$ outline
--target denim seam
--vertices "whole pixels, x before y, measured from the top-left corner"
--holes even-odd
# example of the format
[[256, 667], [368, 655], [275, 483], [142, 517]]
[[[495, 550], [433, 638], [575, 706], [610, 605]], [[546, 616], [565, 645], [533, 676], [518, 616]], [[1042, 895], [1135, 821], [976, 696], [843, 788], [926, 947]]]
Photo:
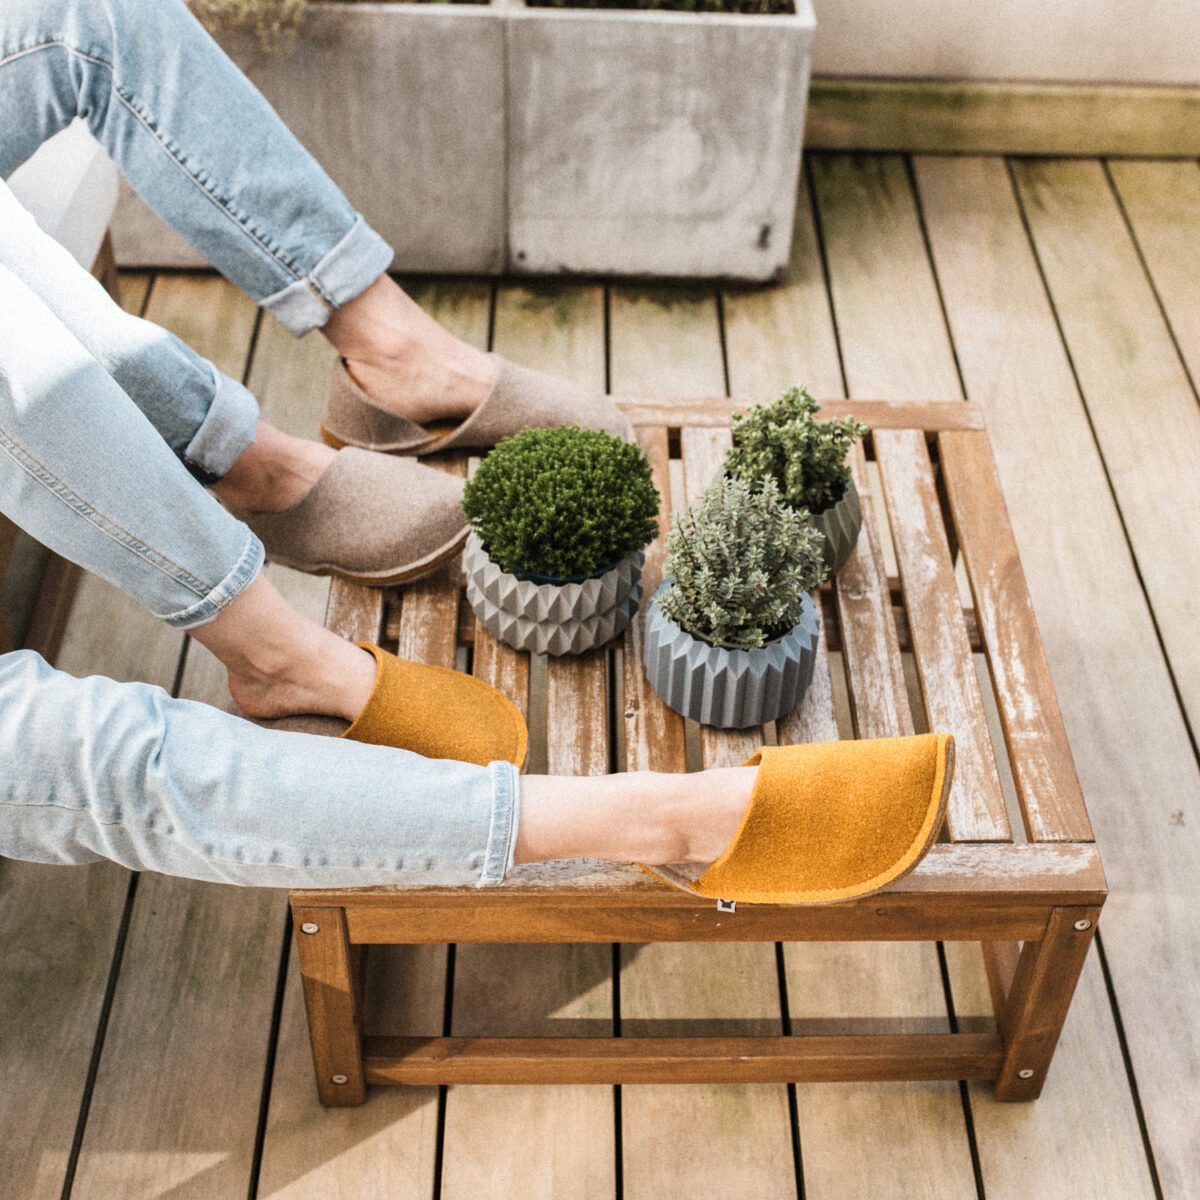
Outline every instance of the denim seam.
[[246, 529], [246, 541], [232, 569], [196, 603], [187, 608], [162, 616], [162, 620], [171, 627], [189, 629], [207, 623], [212, 620], [254, 579], [261, 569], [265, 556], [261, 542], [252, 531]]
[[26, 55], [57, 46], [67, 53], [103, 68], [109, 73], [111, 92], [121, 104], [144, 128], [167, 157], [198, 191], [263, 253], [271, 263], [284, 271], [295, 282], [304, 278], [304, 273], [294, 266], [260, 234], [248, 225], [246, 217], [233, 207], [226, 198], [217, 193], [191, 168], [182, 160], [148, 114], [140, 111], [132, 93], [127, 94], [116, 80], [113, 65], [100, 57], [87, 53], [59, 39], [51, 39], [37, 45], [16, 51], [0, 60], [0, 68]]
[[180, 565], [150, 546], [84, 500], [4, 430], [0, 428], [0, 447], [33, 479], [73, 511], [115, 542], [139, 557], [149, 565], [203, 598], [211, 590], [207, 585]]
[[[493, 804], [489, 827], [487, 850], [483, 869], [476, 887], [494, 886], [504, 881], [513, 850], [513, 837], [516, 802], [515, 768], [510, 763], [496, 762], [489, 765], [493, 776]], [[504, 823], [498, 826], [498, 818]]]

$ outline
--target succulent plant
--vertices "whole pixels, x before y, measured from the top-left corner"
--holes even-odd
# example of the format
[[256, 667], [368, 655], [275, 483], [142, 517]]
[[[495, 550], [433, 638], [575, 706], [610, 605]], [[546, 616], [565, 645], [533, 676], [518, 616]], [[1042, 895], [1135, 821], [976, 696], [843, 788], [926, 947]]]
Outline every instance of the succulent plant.
[[564, 427], [552, 429], [527, 429], [501, 442], [487, 454], [466, 486], [462, 507], [490, 557], [506, 572], [560, 581], [594, 574], [647, 545], [656, 536], [659, 498], [646, 457], [639, 447], [598, 430]]
[[658, 601], [666, 615], [691, 634], [720, 647], [754, 650], [788, 631], [799, 622], [804, 594], [825, 577], [821, 535], [808, 524], [808, 514], [785, 505], [773, 478], [756, 487], [742, 478], [723, 477], [714, 482], [696, 503], [674, 519], [667, 541], [666, 573], [671, 583]]
[[816, 421], [819, 404], [804, 387], [791, 387], [769, 405], [757, 405], [732, 417], [733, 446], [725, 458], [725, 472], [754, 484], [773, 478], [785, 502], [792, 507], [819, 514], [842, 498], [851, 475], [847, 456], [852, 443], [866, 434], [867, 427], [852, 418]]

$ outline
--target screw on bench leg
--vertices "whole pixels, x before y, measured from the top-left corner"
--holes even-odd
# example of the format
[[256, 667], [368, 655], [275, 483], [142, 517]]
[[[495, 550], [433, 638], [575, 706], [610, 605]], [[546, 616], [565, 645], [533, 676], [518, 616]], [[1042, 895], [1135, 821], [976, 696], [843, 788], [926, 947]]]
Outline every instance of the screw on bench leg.
[[343, 908], [293, 908], [293, 915], [318, 1091], [321, 1102], [329, 1107], [361, 1104], [365, 1098], [362, 1049], [359, 974], [348, 936]]
[[1079, 978], [1093, 937], [1099, 909], [1053, 909], [1041, 942], [1027, 942], [1021, 952], [1010, 992], [1002, 1012], [996, 1014], [1005, 1046], [1005, 1057], [995, 1085], [996, 1098], [1006, 1101], [1032, 1100], [1040, 1094]]

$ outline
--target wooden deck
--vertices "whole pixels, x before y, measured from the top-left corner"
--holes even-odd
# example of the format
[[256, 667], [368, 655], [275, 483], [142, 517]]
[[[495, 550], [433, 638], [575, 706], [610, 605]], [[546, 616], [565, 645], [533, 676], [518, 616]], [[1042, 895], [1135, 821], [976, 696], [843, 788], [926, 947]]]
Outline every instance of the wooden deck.
[[[422, 281], [416, 294], [451, 327], [516, 359], [624, 394], [766, 397], [799, 380], [824, 397], [972, 400], [985, 410], [1005, 493], [1112, 894], [1045, 1091], [1035, 1105], [999, 1105], [986, 1084], [876, 1084], [396, 1088], [374, 1093], [363, 1108], [326, 1111], [317, 1106], [283, 896], [94, 868], [71, 870], [0, 863], [0, 1178], [13, 1198], [462, 1198], [858, 1198], [1178, 1198], [1200, 1195], [1200, 790], [1195, 732], [1200, 719], [1200, 405], [1200, 167], [1193, 162], [816, 155], [808, 161], [792, 281], [753, 291]], [[374, 957], [370, 1030], [376, 1034], [859, 1033], [901, 1018], [909, 1032], [986, 1029], [987, 984], [977, 945], [812, 944], [397, 948]], [[297, 344], [215, 276], [125, 277], [125, 303], [175, 330], [258, 393], [270, 420], [301, 433], [315, 430], [333, 354], [317, 336]], [[215, 662], [97, 580], [85, 580], [59, 664], [70, 671], [151, 680], [188, 697], [224, 702]], [[320, 618], [328, 583], [270, 568], [294, 603]], [[603, 770], [587, 728], [562, 769]]]

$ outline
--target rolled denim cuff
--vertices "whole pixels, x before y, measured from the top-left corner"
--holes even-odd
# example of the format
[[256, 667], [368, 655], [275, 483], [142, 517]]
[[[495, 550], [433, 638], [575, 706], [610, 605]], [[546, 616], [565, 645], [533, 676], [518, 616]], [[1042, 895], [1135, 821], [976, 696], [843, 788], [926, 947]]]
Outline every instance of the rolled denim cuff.
[[261, 303], [289, 332], [298, 337], [324, 325], [334, 309], [360, 294], [386, 271], [394, 256], [394, 250], [356, 213], [355, 222], [344, 238], [320, 260], [307, 277], [296, 281], [264, 299]]
[[258, 404], [252, 393], [241, 384], [214, 368], [214, 395], [207, 414], [182, 455], [185, 464], [207, 484], [219, 481], [231, 468], [233, 464], [254, 442], [259, 411]]
[[519, 772], [512, 763], [497, 761], [489, 764], [488, 770], [492, 777], [493, 793], [492, 814], [483, 869], [476, 886], [487, 887], [499, 885], [512, 869], [519, 821]]
[[165, 623], [175, 628], [190, 629], [210, 622], [257, 577], [263, 566], [265, 555], [262, 543], [254, 533], [246, 528], [246, 541], [237, 562], [227, 575], [200, 600], [187, 608], [164, 616]]

